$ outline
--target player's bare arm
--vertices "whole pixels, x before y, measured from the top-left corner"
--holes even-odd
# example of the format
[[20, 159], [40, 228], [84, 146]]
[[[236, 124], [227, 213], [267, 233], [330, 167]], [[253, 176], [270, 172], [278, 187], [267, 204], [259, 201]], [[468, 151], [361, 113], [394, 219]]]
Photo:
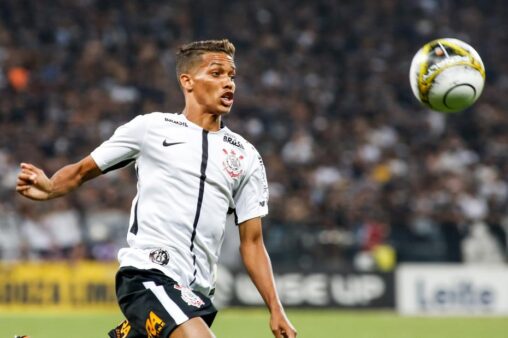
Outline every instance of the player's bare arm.
[[288, 319], [280, 302], [275, 286], [272, 269], [271, 262], [263, 242], [261, 218], [257, 217], [246, 221], [239, 225], [240, 239], [240, 250], [244, 264], [250, 277], [260, 293], [271, 313], [270, 326], [273, 333], [276, 338], [292, 338], [296, 337], [297, 333], [295, 329]]
[[16, 191], [26, 197], [35, 200], [47, 200], [62, 196], [75, 189], [85, 182], [100, 175], [102, 173], [91, 156], [87, 156], [80, 161], [66, 166], [60, 169], [50, 178], [47, 177], [43, 170], [29, 163], [20, 163], [21, 170], [17, 177]]

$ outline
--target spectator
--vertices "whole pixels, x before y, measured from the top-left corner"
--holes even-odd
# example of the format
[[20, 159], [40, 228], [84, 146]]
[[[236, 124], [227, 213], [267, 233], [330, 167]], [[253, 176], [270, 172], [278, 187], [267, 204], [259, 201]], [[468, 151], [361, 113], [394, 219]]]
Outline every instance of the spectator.
[[[224, 121], [253, 142], [264, 156], [272, 189], [271, 212], [266, 222], [268, 250], [279, 252], [272, 257], [304, 269], [319, 263], [334, 268], [350, 268], [357, 253], [372, 250], [377, 246], [366, 245], [365, 238], [394, 247], [398, 261], [462, 261], [461, 243], [472, 223], [485, 222], [501, 244], [506, 245], [506, 225], [508, 218], [508, 113], [506, 45], [504, 33], [508, 30], [504, 3], [450, 0], [443, 8], [436, 0], [400, 1], [286, 1], [266, 0], [226, 2], [180, 1], [169, 2], [76, 0], [53, 2], [2, 0], [0, 8], [0, 212], [23, 232], [45, 231], [38, 244], [25, 239], [32, 257], [44, 256], [48, 236], [59, 251], [71, 251], [97, 259], [109, 259], [117, 244], [114, 231], [104, 231], [108, 225], [97, 221], [103, 214], [118, 227], [122, 215], [128, 218], [130, 201], [135, 191], [134, 171], [127, 169], [93, 182], [93, 190], [85, 187], [39, 220], [50, 227], [42, 228], [38, 218], [29, 218], [13, 190], [16, 166], [22, 159], [45, 164], [48, 173], [88, 152], [121, 124], [134, 116], [153, 111], [173, 111], [182, 104], [177, 82], [171, 80], [174, 48], [186, 40], [228, 37], [239, 47], [239, 92], [233, 113]], [[412, 96], [408, 81], [409, 62], [423, 43], [440, 36], [453, 36], [469, 42], [480, 52], [487, 69], [488, 82], [480, 99], [469, 111], [447, 116], [423, 109]], [[2, 257], [16, 258], [22, 255], [18, 232], [10, 231], [10, 241], [2, 241]], [[380, 219], [366, 219], [371, 208]], [[66, 232], [51, 231], [66, 223]], [[206, 16], [192, 17], [190, 13], [206, 12]]]
[[502, 251], [499, 244], [489, 232], [486, 224], [481, 222], [473, 224], [470, 229], [470, 232], [464, 240], [462, 244], [462, 249], [465, 263], [480, 263], [484, 264], [495, 263], [503, 263], [504, 260]]

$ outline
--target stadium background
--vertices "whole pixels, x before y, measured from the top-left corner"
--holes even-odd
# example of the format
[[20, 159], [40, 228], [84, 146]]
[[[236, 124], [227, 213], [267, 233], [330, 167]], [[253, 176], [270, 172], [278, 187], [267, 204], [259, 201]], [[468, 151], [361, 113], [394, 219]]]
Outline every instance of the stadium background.
[[[7, 323], [17, 323], [8, 311], [56, 311], [53, 317], [63, 316], [60, 311], [105, 307], [115, 313], [111, 290], [117, 249], [124, 244], [131, 200], [135, 193], [135, 176], [132, 168], [114, 172], [89, 182], [67, 197], [41, 204], [21, 199], [13, 191], [20, 161], [31, 162], [52, 173], [64, 164], [78, 160], [111, 135], [116, 127], [139, 114], [155, 111], [177, 112], [184, 105], [174, 74], [174, 48], [191, 40], [227, 37], [236, 44], [238, 73], [234, 111], [224, 122], [255, 144], [264, 158], [271, 189], [270, 214], [264, 221], [266, 243], [282, 288], [283, 301], [295, 307], [368, 308], [395, 308], [396, 272], [400, 264], [428, 263], [491, 267], [505, 272], [507, 259], [508, 207], [508, 95], [508, 63], [505, 58], [508, 41], [507, 6], [503, 1], [431, 0], [407, 1], [258, 0], [254, 1], [101, 1], [97, 0], [47, 1], [0, 0], [0, 257], [2, 261], [0, 288], [0, 333], [11, 335]], [[486, 88], [478, 103], [463, 113], [447, 116], [426, 110], [413, 99], [407, 78], [411, 58], [423, 43], [438, 37], [456, 37], [473, 45], [482, 56], [487, 72]], [[236, 229], [229, 227], [222, 262], [231, 289], [246, 288], [238, 259]], [[328, 312], [333, 331], [354, 321], [342, 312]], [[257, 305], [257, 298], [241, 299], [230, 293], [224, 305]], [[467, 325], [492, 331], [489, 337], [508, 329], [473, 320]], [[293, 312], [303, 321], [321, 312]], [[466, 328], [460, 338], [477, 331]], [[345, 298], [339, 298], [334, 290], [342, 290]], [[26, 326], [28, 317], [16, 317]], [[328, 330], [315, 337], [329, 336]], [[370, 318], [366, 312], [357, 318]], [[41, 329], [40, 338], [49, 331]]]

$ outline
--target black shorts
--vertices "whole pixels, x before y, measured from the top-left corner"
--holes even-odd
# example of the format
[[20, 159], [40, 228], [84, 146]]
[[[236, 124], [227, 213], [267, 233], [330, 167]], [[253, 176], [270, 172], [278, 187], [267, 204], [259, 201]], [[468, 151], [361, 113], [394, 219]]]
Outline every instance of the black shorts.
[[119, 326], [108, 333], [111, 338], [157, 338], [167, 338], [172, 331], [179, 325], [191, 318], [200, 317], [210, 326], [215, 318], [217, 311], [209, 299], [201, 293], [179, 285], [172, 279], [157, 270], [143, 270], [131, 267], [122, 267], [116, 275], [116, 291], [119, 305], [126, 318]]

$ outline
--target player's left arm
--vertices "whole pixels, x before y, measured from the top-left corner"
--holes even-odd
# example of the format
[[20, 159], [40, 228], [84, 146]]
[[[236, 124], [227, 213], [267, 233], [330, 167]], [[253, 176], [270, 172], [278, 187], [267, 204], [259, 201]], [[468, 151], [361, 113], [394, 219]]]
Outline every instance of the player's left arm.
[[240, 250], [243, 262], [250, 277], [260, 293], [271, 314], [270, 325], [272, 332], [276, 338], [294, 338], [297, 334], [296, 330], [287, 317], [276, 291], [271, 262], [263, 241], [261, 217], [256, 217], [243, 222], [239, 224], [240, 242]]

